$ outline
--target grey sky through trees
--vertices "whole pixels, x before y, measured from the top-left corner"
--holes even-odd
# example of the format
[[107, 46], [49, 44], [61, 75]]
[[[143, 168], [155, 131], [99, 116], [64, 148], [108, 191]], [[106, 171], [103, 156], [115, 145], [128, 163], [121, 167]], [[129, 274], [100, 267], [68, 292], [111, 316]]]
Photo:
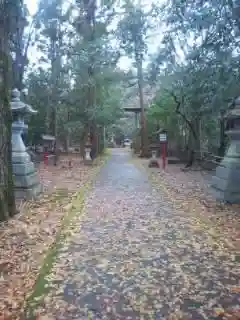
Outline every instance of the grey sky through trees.
[[[149, 54], [151, 54], [155, 52], [156, 51], [161, 40], [161, 36], [162, 32], [161, 26], [156, 30], [154, 32], [154, 34], [150, 34], [148, 40], [148, 46]], [[27, 5], [31, 15], [33, 15], [36, 13], [38, 4], [38, 0], [24, 0]], [[126, 70], [130, 68], [131, 66], [132, 61], [127, 57], [123, 55], [120, 59], [119, 63], [119, 67]], [[158, 3], [158, 5], [165, 2], [165, 0], [141, 0], [141, 4], [143, 8], [143, 9], [147, 11], [153, 3]], [[29, 58], [30, 56], [30, 61], [33, 62], [39, 58], [37, 52], [35, 48], [31, 48], [30, 51]], [[139, 0], [136, 1], [139, 3]]]

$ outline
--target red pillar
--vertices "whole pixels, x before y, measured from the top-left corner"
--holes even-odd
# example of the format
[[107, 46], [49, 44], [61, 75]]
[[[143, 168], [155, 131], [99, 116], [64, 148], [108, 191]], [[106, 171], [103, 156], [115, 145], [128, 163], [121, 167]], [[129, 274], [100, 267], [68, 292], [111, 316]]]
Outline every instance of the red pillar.
[[168, 143], [164, 142], [162, 144], [162, 166], [165, 171], [166, 165], [167, 151], [167, 144]]
[[44, 152], [44, 166], [47, 167], [48, 165], [48, 152]]

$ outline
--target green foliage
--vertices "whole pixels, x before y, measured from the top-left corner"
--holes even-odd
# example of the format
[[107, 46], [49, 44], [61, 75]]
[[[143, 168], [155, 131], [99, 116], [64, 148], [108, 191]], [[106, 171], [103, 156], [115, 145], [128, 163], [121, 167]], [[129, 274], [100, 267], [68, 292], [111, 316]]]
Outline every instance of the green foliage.
[[121, 46], [125, 51], [129, 57], [136, 58], [137, 55], [146, 52], [147, 48], [145, 40], [148, 29], [148, 26], [145, 14], [140, 8], [132, 4], [131, 2], [127, 1], [127, 3], [123, 6], [126, 12], [123, 19], [120, 20], [118, 26], [118, 35], [121, 40]]
[[170, 138], [176, 138], [179, 134], [179, 130], [177, 130], [173, 131], [172, 129], [178, 123], [179, 119], [178, 115], [177, 115], [175, 110], [176, 106], [172, 97], [167, 93], [158, 93], [155, 98], [147, 113], [148, 130], [150, 137], [152, 132], [156, 132], [160, 129], [164, 129], [168, 131], [170, 136]]
[[[235, 97], [239, 95], [239, 88], [238, 84], [240, 79], [238, 40], [236, 27], [239, 18], [234, 12], [231, 1], [217, 1], [213, 0], [206, 2], [199, 1], [173, 0], [166, 3], [162, 8], [162, 18], [167, 27], [158, 53], [153, 57], [149, 67], [150, 74], [149, 79], [161, 88], [161, 93], [168, 92], [174, 99], [175, 107], [187, 134], [192, 135], [203, 148], [212, 148], [213, 143], [217, 147], [219, 140], [219, 127], [218, 118], [222, 111], [227, 110], [229, 102]], [[172, 133], [176, 129], [173, 120]]]
[[41, 135], [45, 133], [47, 126], [46, 122], [48, 110], [47, 110], [49, 102], [48, 99], [49, 95], [48, 88], [49, 74], [42, 70], [38, 70], [38, 72], [31, 72], [28, 76], [27, 84], [28, 86], [28, 91], [27, 102], [31, 105], [38, 111], [37, 115], [32, 116], [29, 122], [29, 127], [27, 135], [27, 139], [28, 143], [33, 144], [38, 144], [41, 140]]
[[[119, 57], [119, 53], [112, 47], [109, 36], [108, 27], [112, 20], [113, 2], [109, 1], [98, 8], [98, 14], [93, 8], [89, 8], [86, 2], [77, 2], [69, 6], [63, 1], [49, 1], [41, 0], [39, 8], [38, 21], [38, 37], [36, 41], [36, 45], [41, 53], [40, 62], [45, 68], [36, 67], [29, 73], [27, 81], [29, 92], [28, 102], [32, 104], [38, 111], [38, 115], [30, 121], [28, 137], [33, 143], [41, 133], [47, 132], [51, 134], [56, 134], [62, 142], [67, 138], [74, 142], [80, 142], [86, 134], [86, 130], [93, 125], [97, 127], [111, 126], [114, 122], [122, 116], [121, 101], [122, 88], [117, 84], [124, 78], [124, 74], [116, 68]], [[55, 131], [51, 129], [51, 123], [55, 122]]]

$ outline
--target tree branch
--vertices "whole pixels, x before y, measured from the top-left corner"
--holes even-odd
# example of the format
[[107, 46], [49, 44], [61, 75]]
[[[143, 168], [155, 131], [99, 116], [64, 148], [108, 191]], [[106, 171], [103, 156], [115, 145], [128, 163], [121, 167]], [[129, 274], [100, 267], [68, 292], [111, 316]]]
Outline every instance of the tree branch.
[[[166, 90], [172, 97], [173, 98], [175, 103], [176, 103], [176, 107], [175, 112], [181, 116], [188, 126], [191, 131], [194, 138], [197, 141], [198, 138], [196, 133], [194, 127], [191, 122], [186, 116], [185, 114], [181, 112], [180, 108], [183, 103], [184, 102], [179, 101], [179, 100], [176, 95], [175, 95], [173, 91]], [[183, 96], [183, 98], [182, 101], [184, 98]]]

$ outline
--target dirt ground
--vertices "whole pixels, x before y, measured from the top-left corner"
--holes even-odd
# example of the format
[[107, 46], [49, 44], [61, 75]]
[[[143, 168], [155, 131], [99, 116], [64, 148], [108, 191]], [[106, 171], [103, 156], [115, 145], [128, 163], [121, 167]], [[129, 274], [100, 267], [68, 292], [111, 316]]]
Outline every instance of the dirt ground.
[[166, 170], [153, 168], [148, 168], [148, 160], [144, 160], [135, 158], [134, 160], [148, 170], [149, 173], [152, 180], [158, 188], [164, 188], [173, 200], [176, 207], [182, 208], [187, 213], [194, 214], [195, 218], [207, 225], [210, 232], [212, 231], [212, 227], [218, 231], [220, 237], [221, 237], [230, 249], [233, 246], [240, 248], [240, 205], [231, 205], [219, 203], [215, 201], [213, 193], [211, 189], [211, 172], [196, 170], [183, 171], [184, 165], [169, 164], [166, 168]]
[[18, 202], [18, 207], [21, 212], [8, 222], [0, 224], [0, 319], [17, 319], [16, 314], [20, 314], [23, 303], [27, 295], [35, 283], [37, 275], [45, 257], [46, 253], [54, 241], [58, 232], [61, 228], [62, 222], [68, 213], [71, 200], [75, 193], [88, 182], [92, 180], [99, 167], [105, 158], [98, 159], [96, 163], [92, 166], [84, 166], [80, 158], [76, 156], [62, 156], [57, 166], [58, 167], [50, 166], [45, 167], [42, 163], [38, 168], [41, 182], [44, 188], [44, 193], [38, 201]]

